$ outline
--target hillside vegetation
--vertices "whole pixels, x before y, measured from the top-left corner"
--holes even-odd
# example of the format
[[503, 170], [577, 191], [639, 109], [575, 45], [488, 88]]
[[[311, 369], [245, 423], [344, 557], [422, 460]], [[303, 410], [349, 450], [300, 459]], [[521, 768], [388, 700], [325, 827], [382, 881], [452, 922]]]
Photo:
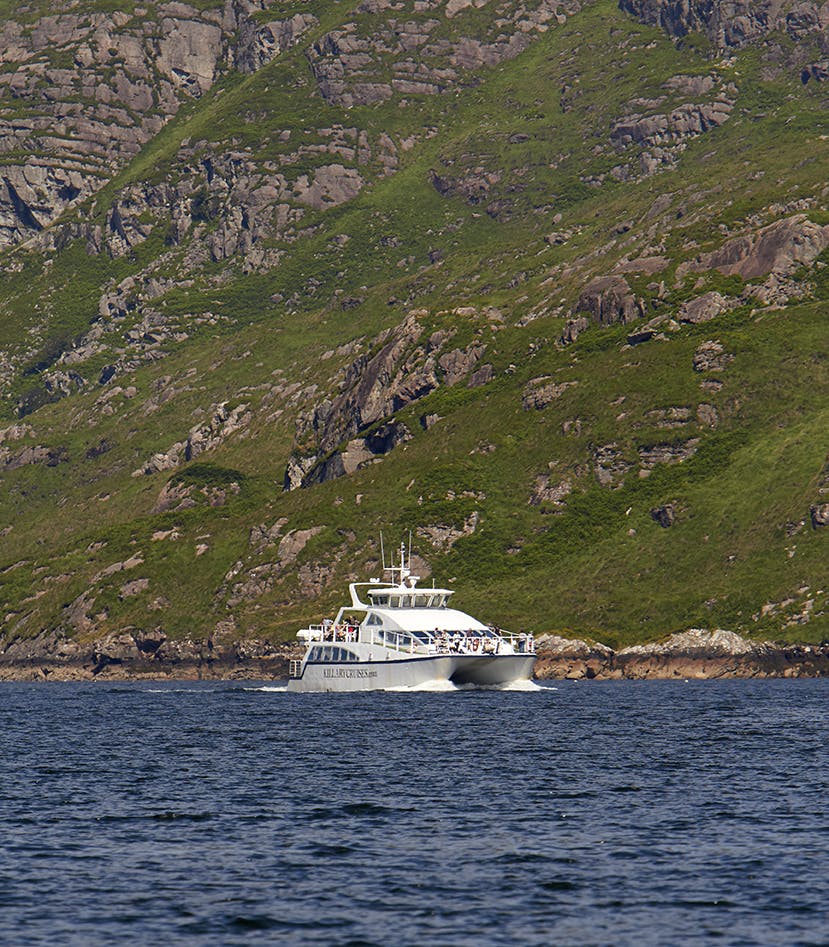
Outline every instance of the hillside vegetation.
[[690, 627], [721, 627], [760, 638], [814, 643], [829, 637], [829, 331], [826, 38], [809, 5], [743, 3], [742, 18], [691, 2], [684, 18], [666, 3], [424, 0], [145, 3], [0, 4], [4, 52], [0, 60], [0, 411], [0, 598], [3, 638], [89, 638], [161, 628], [169, 637], [289, 639], [298, 625], [338, 606], [348, 580], [378, 573], [380, 531], [389, 547], [410, 534], [422, 574], [455, 585], [460, 606], [506, 627], [587, 636], [617, 647]]

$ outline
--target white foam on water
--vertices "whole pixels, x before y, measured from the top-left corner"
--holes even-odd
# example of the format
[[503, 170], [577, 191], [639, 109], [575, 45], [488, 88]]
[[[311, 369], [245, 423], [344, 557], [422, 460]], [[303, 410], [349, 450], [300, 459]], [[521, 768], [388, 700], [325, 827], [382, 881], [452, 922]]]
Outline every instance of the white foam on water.
[[141, 688], [143, 693], [156, 694], [176, 694], [187, 693], [200, 694], [209, 693], [213, 692], [203, 688], [149, 688], [145, 689]]
[[384, 688], [385, 692], [453, 692], [458, 690], [458, 687], [448, 680], [441, 679], [422, 682], [414, 685], [403, 685]]
[[271, 685], [265, 685], [257, 687], [245, 687], [241, 689], [247, 692], [271, 692], [286, 693], [288, 689], [286, 685], [277, 686]]
[[499, 685], [495, 685], [494, 689], [504, 691], [531, 692], [539, 692], [554, 689], [554, 688], [543, 687], [531, 680], [518, 680]]
[[545, 691], [551, 691], [556, 690], [556, 688], [545, 686], [541, 686], [530, 680], [519, 680], [498, 684], [483, 685], [470, 683], [461, 685], [459, 689], [468, 690], [520, 692], [530, 692], [535, 693]]

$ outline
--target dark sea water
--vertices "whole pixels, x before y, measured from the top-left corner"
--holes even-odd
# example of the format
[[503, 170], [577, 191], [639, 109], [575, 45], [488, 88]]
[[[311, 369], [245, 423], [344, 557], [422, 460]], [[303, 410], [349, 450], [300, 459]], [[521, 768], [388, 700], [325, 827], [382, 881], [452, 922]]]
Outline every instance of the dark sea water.
[[348, 945], [829, 944], [829, 756], [827, 748], [829, 681], [715, 682], [563, 682], [531, 692], [400, 693], [357, 695], [297, 695], [240, 683], [168, 684], [0, 684], [0, 944], [305, 944]]

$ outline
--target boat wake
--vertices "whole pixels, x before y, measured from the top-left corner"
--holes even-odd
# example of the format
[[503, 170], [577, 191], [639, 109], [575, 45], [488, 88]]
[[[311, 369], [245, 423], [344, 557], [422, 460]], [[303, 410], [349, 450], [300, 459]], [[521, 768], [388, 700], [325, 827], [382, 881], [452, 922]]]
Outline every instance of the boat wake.
[[405, 693], [420, 692], [435, 692], [439, 693], [454, 692], [460, 689], [450, 681], [446, 680], [431, 680], [412, 685], [403, 685], [383, 688], [387, 692]]
[[479, 684], [469, 683], [461, 685], [456, 689], [467, 691], [488, 691], [511, 692], [537, 692], [555, 690], [555, 688], [541, 686], [530, 680], [518, 680], [496, 684]]

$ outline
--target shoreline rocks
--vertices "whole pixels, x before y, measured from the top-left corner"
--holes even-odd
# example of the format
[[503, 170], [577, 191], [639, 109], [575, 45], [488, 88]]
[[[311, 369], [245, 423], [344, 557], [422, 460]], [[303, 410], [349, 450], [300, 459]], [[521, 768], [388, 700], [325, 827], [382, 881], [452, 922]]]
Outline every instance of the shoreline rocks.
[[228, 642], [222, 631], [212, 637], [172, 640], [160, 629], [149, 631], [129, 629], [92, 640], [70, 639], [59, 633], [46, 633], [32, 639], [19, 639], [0, 643], [0, 681], [43, 681], [134, 680], [269, 679], [287, 678], [290, 660], [301, 657], [304, 649], [294, 644], [273, 644], [261, 639], [242, 639]]
[[829, 645], [784, 645], [749, 640], [726, 630], [691, 629], [685, 632], [674, 634], [664, 641], [633, 646], [615, 651], [601, 644], [552, 636], [542, 636], [537, 639], [538, 660], [535, 671], [536, 679], [620, 679], [635, 680], [658, 679], [772, 678], [817, 677], [829, 675]]
[[[272, 644], [261, 639], [220, 640], [222, 634], [207, 638], [171, 640], [159, 629], [148, 632], [133, 629], [94, 640], [77, 641], [52, 632], [32, 639], [0, 643], [0, 682], [172, 680], [283, 680], [288, 677], [289, 661], [303, 657], [303, 647], [295, 644]], [[548, 634], [537, 637], [538, 658], [534, 676], [536, 680], [665, 680], [751, 678], [812, 678], [829, 676], [829, 645], [782, 645], [748, 640], [730, 631], [691, 629], [662, 641], [629, 647], [616, 651], [600, 643]]]

